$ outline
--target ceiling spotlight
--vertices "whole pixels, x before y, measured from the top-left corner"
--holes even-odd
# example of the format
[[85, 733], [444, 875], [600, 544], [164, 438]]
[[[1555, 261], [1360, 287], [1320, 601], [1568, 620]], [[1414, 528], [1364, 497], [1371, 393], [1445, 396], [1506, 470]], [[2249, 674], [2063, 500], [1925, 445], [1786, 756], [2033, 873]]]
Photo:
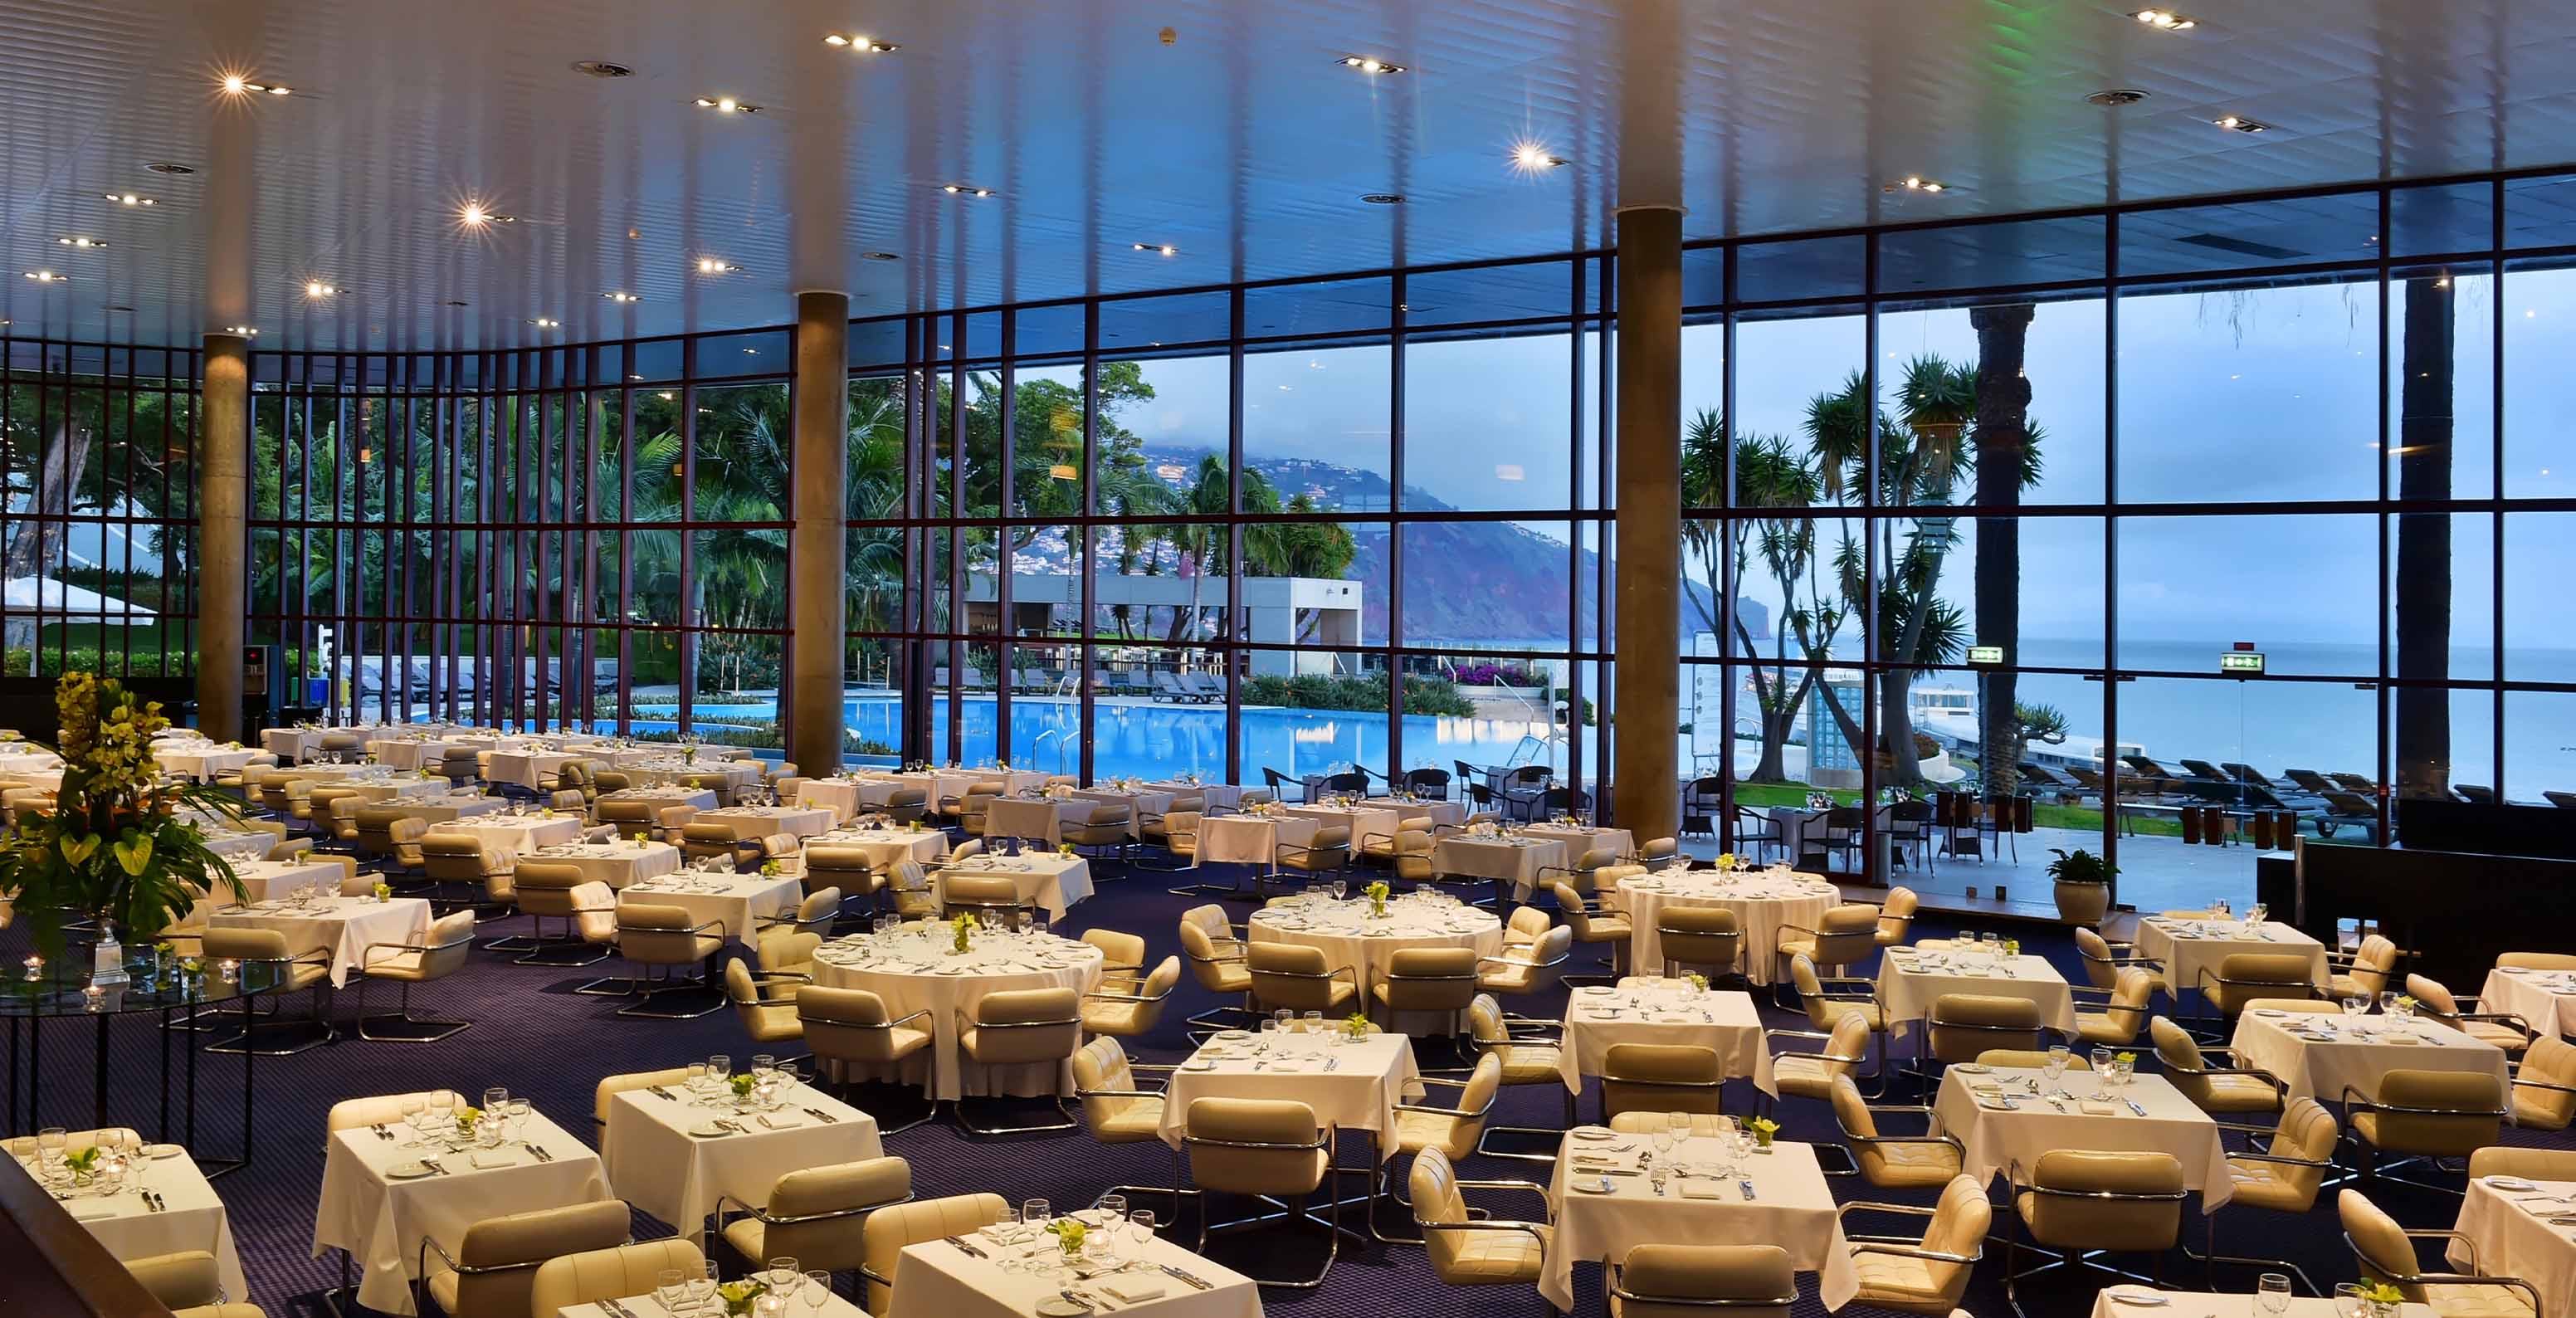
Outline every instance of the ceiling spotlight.
[[867, 54], [879, 54], [895, 52], [901, 48], [898, 44], [879, 41], [864, 36], [836, 34], [826, 34], [823, 40], [829, 45], [848, 48], [852, 53]]
[[1402, 204], [1406, 199], [1403, 194], [1389, 193], [1370, 193], [1362, 195], [1360, 199], [1365, 203], [1375, 205], [1395, 205]]
[[2250, 134], [2258, 134], [2269, 130], [2270, 126], [2255, 120], [2231, 114], [2213, 120], [2214, 125], [2223, 129]]
[[862, 254], [863, 259], [874, 261], [883, 261], [888, 262], [900, 260], [899, 254], [883, 251], [870, 251]]
[[537, 317], [528, 321], [532, 326], [542, 329], [552, 329], [560, 327], [560, 322], [552, 318], [544, 317]]
[[223, 332], [242, 337], [256, 337], [260, 331], [255, 327], [246, 325], [232, 325], [225, 327]]
[[615, 303], [624, 304], [632, 304], [640, 302], [640, 295], [620, 290], [607, 292], [602, 295], [605, 299]]
[[2154, 9], [2143, 9], [2132, 14], [2135, 20], [2144, 25], [2164, 31], [2175, 32], [2187, 31], [2196, 28], [2198, 20], [2168, 10]]
[[249, 85], [242, 76], [235, 74], [228, 74], [223, 76], [221, 83], [222, 89], [229, 94], [239, 95], [248, 90]]
[[694, 99], [694, 104], [701, 108], [711, 109], [721, 114], [758, 114], [762, 107], [741, 102], [729, 95], [715, 98], [698, 97]]
[[37, 269], [26, 272], [25, 277], [41, 284], [49, 284], [69, 281], [68, 277], [47, 269]]
[[101, 195], [112, 203], [127, 207], [150, 207], [156, 204], [155, 200], [129, 192], [108, 192]]
[[2134, 105], [2144, 101], [2151, 94], [2143, 90], [2128, 88], [2112, 88], [2091, 93], [2085, 98], [2089, 103], [2099, 106], [2115, 108]]
[[292, 89], [286, 86], [269, 84], [248, 80], [239, 74], [227, 74], [221, 80], [221, 89], [229, 95], [266, 94], [278, 96], [290, 95]]
[[960, 195], [981, 198], [989, 198], [995, 195], [992, 189], [967, 184], [951, 182], [941, 185], [941, 190], [950, 195]]
[[59, 245], [79, 249], [103, 249], [109, 245], [104, 241], [82, 236], [63, 236], [56, 239]]
[[1922, 192], [1928, 194], [1938, 194], [1953, 190], [1951, 186], [1941, 181], [1920, 176], [1909, 176], [1901, 180], [1884, 186], [1882, 192], [1893, 193], [1900, 190]]
[[758, 349], [754, 347], [743, 347], [742, 352], [746, 355], [758, 355]]
[[306, 282], [304, 289], [307, 298], [322, 299], [336, 295], [340, 290], [331, 284], [318, 280]]
[[1151, 244], [1138, 242], [1131, 244], [1132, 249], [1139, 252], [1155, 253], [1165, 257], [1177, 256], [1177, 248], [1167, 244]]
[[492, 218], [489, 212], [480, 204], [468, 202], [461, 210], [460, 219], [466, 226], [477, 227], [482, 226]]
[[1543, 145], [1533, 140], [1524, 139], [1514, 145], [1510, 157], [1514, 168], [1525, 173], [1535, 173], [1561, 167], [1568, 163], [1565, 159], [1554, 155]]
[[1372, 57], [1357, 55], [1341, 57], [1337, 62], [1343, 66], [1371, 76], [1400, 74], [1408, 71], [1406, 66], [1386, 62]]
[[695, 262], [698, 274], [711, 276], [727, 274], [736, 271], [739, 267], [714, 257], [701, 257]]

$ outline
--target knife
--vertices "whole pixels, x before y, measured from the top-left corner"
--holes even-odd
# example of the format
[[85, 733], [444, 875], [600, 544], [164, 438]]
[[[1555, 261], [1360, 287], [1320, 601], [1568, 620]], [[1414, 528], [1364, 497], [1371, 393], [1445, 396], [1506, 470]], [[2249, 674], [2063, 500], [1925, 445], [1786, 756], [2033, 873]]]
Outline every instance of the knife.
[[2143, 1106], [2133, 1099], [2122, 1099], [2132, 1111], [2143, 1118], [2147, 1113]]
[[987, 1258], [991, 1257], [984, 1251], [968, 1243], [956, 1234], [944, 1237], [946, 1242], [973, 1257], [980, 1258]]
[[1744, 1199], [1748, 1201], [1755, 1200], [1757, 1196], [1753, 1182], [1749, 1178], [1739, 1179], [1739, 1188]]
[[439, 1162], [434, 1160], [424, 1159], [422, 1164], [427, 1167], [435, 1174], [441, 1176], [453, 1175], [442, 1166]]
[[1085, 1308], [1116, 1308], [1104, 1295], [1096, 1300], [1082, 1294], [1078, 1294], [1070, 1288], [1060, 1290], [1059, 1294], [1068, 1301]]
[[1159, 1268], [1167, 1274], [1201, 1291], [1213, 1289], [1213, 1284], [1175, 1266], [1163, 1263]]

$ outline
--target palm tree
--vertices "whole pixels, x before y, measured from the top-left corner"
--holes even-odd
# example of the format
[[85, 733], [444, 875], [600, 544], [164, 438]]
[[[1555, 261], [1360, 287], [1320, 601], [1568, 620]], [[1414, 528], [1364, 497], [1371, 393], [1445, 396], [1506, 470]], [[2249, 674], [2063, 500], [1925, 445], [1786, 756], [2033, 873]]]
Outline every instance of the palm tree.
[[[1816, 592], [1814, 524], [1805, 516], [1734, 520], [1723, 544], [1714, 522], [1690, 521], [1683, 532], [1706, 566], [1706, 596], [1692, 601], [1710, 631], [1722, 625], [1715, 613], [1723, 609], [1742, 655], [1760, 658], [1761, 648], [1723, 588], [1721, 553], [1731, 556], [1739, 582], [1757, 553], [1780, 590], [1781, 616], [1773, 631], [1773, 666], [1750, 668], [1761, 729], [1760, 753], [1751, 781], [1787, 781], [1783, 750], [1819, 670], [1801, 666], [1793, 683], [1787, 667], [1788, 638], [1797, 635], [1803, 660], [1824, 658], [1843, 617]], [[1781, 436], [1748, 436], [1734, 439], [1734, 506], [1799, 510], [1813, 505], [1821, 489], [1815, 466], [1793, 452]], [[1713, 506], [1726, 500], [1724, 457], [1728, 440], [1723, 419], [1713, 410], [1701, 409], [1685, 433], [1682, 466], [1685, 506]]]
[[[1978, 334], [1979, 358], [1975, 380], [1976, 502], [1989, 511], [1978, 519], [1975, 579], [1976, 640], [2001, 649], [2008, 661], [1984, 675], [1979, 718], [1984, 791], [1990, 796], [2015, 796], [2023, 744], [2017, 690], [2020, 564], [2019, 520], [2016, 511], [2023, 487], [2036, 480], [2037, 446], [2026, 414], [2032, 391], [2024, 372], [2027, 331], [2035, 316], [2035, 303], [2022, 302], [1970, 308], [1970, 323]], [[2065, 737], [2062, 715], [2057, 721], [2058, 741]], [[1995, 753], [2010, 743], [2010, 755]]]

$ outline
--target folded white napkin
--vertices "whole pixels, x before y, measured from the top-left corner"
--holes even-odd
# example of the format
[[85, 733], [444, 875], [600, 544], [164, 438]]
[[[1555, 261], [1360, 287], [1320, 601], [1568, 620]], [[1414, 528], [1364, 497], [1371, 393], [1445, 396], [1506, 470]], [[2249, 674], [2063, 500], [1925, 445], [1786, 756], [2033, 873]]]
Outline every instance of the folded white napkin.
[[516, 1165], [518, 1157], [514, 1152], [503, 1149], [477, 1150], [470, 1155], [471, 1164], [478, 1168], [488, 1169]]
[[1689, 1199], [1716, 1199], [1724, 1197], [1725, 1186], [1721, 1183], [1707, 1180], [1685, 1179], [1680, 1184], [1680, 1196]]
[[1165, 1288], [1162, 1284], [1143, 1278], [1126, 1278], [1121, 1280], [1099, 1283], [1100, 1288], [1112, 1297], [1124, 1303], [1133, 1304], [1158, 1298], [1165, 1294]]
[[71, 1216], [80, 1221], [94, 1221], [108, 1219], [118, 1215], [118, 1210], [113, 1203], [105, 1201], [96, 1201], [86, 1204], [68, 1205]]
[[2108, 1102], [2083, 1101], [2080, 1105], [2081, 1111], [2089, 1115], [2116, 1115], [2121, 1109], [2113, 1104]]

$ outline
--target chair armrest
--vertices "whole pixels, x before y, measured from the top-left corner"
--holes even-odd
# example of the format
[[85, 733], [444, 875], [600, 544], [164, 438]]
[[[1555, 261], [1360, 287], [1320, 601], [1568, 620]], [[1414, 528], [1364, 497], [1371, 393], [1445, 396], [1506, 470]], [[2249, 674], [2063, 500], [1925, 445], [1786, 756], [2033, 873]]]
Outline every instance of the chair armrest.
[[1838, 1219], [1856, 1211], [1870, 1211], [1928, 1218], [1935, 1215], [1936, 1209], [1931, 1206], [1906, 1205], [1872, 1201], [1861, 1201], [1856, 1200], [1841, 1204], [1837, 1210]]
[[1852, 1244], [1852, 1254], [1881, 1254], [1971, 1266], [1982, 1258], [1982, 1252], [1966, 1255], [1927, 1249], [1918, 1244], [1905, 1243], [1901, 1239], [1860, 1236], [1847, 1238]]
[[1077, 1100], [1098, 1097], [1148, 1097], [1161, 1098], [1166, 1096], [1164, 1091], [1150, 1090], [1077, 1089], [1074, 1096]]
[[1478, 958], [1477, 964], [1494, 964], [1540, 968], [1564, 964], [1570, 958], [1570, 954], [1545, 962], [1496, 956]]

